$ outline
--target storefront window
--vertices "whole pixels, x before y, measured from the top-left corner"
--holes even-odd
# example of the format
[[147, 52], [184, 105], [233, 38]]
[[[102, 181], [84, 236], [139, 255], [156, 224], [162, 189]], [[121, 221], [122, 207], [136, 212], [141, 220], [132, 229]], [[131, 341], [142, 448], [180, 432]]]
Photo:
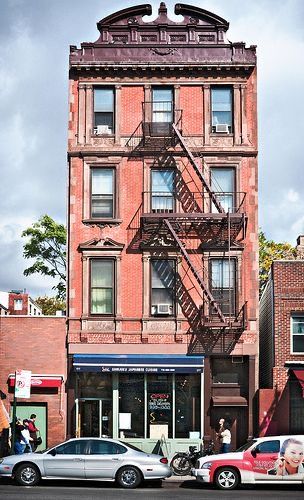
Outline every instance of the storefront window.
[[126, 424], [126, 426], [131, 428], [125, 428], [124, 424], [122, 424], [124, 428], [119, 428], [119, 435], [127, 438], [130, 437], [144, 437], [144, 374], [119, 374], [119, 413], [126, 414], [131, 414], [131, 419], [130, 426]]
[[175, 380], [175, 438], [189, 438], [191, 437], [196, 438], [200, 437], [201, 418], [200, 397], [200, 378], [196, 375], [177, 374]]
[[155, 438], [159, 439], [162, 435], [166, 438], [172, 438], [172, 417], [173, 413], [172, 388], [172, 375], [152, 375], [147, 377], [147, 399], [148, 403], [147, 414], [147, 419], [148, 438]]
[[78, 375], [78, 398], [103, 398], [112, 399], [112, 377], [111, 373], [106, 373], [84, 372]]

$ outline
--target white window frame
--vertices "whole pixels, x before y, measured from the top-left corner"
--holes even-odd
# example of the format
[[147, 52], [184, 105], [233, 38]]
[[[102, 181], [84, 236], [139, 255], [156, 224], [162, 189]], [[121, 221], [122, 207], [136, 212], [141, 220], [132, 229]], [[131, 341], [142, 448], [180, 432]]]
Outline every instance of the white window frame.
[[304, 312], [297, 313], [293, 312], [290, 317], [290, 353], [295, 355], [299, 355], [303, 356], [304, 354], [304, 350], [300, 352], [298, 351], [294, 351], [293, 348], [293, 339], [294, 335], [302, 335], [300, 334], [294, 334], [293, 331], [293, 319], [296, 317], [302, 317], [304, 322]]

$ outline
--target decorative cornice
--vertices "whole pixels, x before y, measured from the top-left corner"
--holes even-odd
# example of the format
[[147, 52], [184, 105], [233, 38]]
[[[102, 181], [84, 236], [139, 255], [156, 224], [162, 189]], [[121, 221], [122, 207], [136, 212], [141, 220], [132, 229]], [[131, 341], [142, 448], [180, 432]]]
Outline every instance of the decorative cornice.
[[95, 238], [93, 239], [79, 244], [78, 249], [78, 250], [82, 251], [83, 250], [99, 250], [97, 251], [104, 250], [106, 251], [111, 250], [117, 250], [122, 251], [124, 247], [123, 243], [116, 242], [116, 241], [112, 239], [107, 237], [108, 238], [99, 238], [101, 239]]

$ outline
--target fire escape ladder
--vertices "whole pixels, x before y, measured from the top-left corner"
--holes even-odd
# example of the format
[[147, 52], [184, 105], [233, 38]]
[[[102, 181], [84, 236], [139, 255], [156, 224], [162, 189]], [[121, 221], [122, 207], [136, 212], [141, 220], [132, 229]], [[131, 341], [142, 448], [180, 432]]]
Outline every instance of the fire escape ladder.
[[202, 182], [203, 185], [209, 194], [212, 202], [220, 214], [221, 213], [225, 213], [225, 211], [212, 190], [211, 187], [203, 175], [197, 163], [193, 154], [189, 149], [183, 137], [178, 129], [173, 122], [172, 127], [181, 145], [188, 157], [196, 173]]
[[179, 238], [168, 219], [165, 219], [164, 221], [173, 237], [177, 243], [181, 251], [184, 258], [202, 289], [205, 295], [219, 317], [222, 322], [226, 324], [226, 320], [222, 312], [208, 288], [208, 287], [197, 271], [193, 265], [185, 248], [182, 242]]

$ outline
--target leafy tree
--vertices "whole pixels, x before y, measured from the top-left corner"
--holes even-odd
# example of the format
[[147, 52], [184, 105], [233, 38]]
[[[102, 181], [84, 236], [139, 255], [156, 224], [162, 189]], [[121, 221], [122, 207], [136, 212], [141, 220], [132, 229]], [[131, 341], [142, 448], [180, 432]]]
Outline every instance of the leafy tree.
[[267, 239], [265, 233], [261, 230], [259, 230], [259, 281], [260, 295], [261, 295], [266, 285], [268, 278], [268, 274], [271, 267], [272, 262], [276, 260], [283, 259], [295, 260], [297, 257], [297, 249], [288, 243], [286, 242], [280, 243], [276, 243], [275, 241]]
[[65, 300], [66, 294], [66, 229], [64, 225], [56, 223], [49, 215], [43, 215], [40, 219], [31, 226], [22, 232], [22, 237], [27, 237], [28, 241], [24, 245], [23, 256], [27, 259], [35, 259], [34, 264], [24, 270], [24, 275], [27, 276], [38, 273], [44, 276], [50, 276], [59, 280], [53, 288], [57, 293], [56, 298], [60, 300]]
[[65, 311], [66, 309], [66, 302], [57, 298], [57, 297], [56, 297], [41, 296], [37, 298], [36, 297], [35, 302], [42, 310], [43, 315], [55, 315], [57, 310], [58, 311]]

